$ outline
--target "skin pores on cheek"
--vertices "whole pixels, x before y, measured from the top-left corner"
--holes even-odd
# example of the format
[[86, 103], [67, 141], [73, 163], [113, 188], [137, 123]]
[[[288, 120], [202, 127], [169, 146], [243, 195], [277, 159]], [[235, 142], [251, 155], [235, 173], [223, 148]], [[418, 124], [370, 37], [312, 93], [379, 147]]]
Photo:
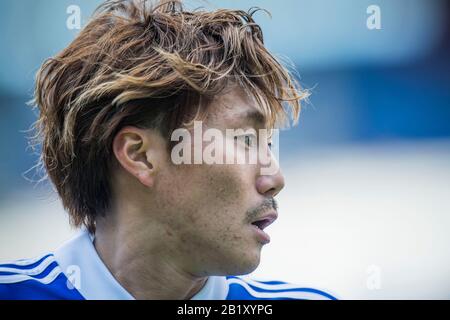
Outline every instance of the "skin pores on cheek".
[[259, 264], [259, 257], [261, 246], [254, 238], [249, 228], [246, 218], [246, 211], [255, 203], [251, 201], [254, 190], [254, 170], [253, 166], [235, 164], [231, 165], [183, 165], [176, 168], [172, 175], [171, 185], [175, 188], [170, 192], [176, 196], [171, 203], [174, 212], [170, 227], [177, 237], [182, 250], [194, 262], [192, 266], [199, 275], [209, 275], [242, 274], [250, 272]]

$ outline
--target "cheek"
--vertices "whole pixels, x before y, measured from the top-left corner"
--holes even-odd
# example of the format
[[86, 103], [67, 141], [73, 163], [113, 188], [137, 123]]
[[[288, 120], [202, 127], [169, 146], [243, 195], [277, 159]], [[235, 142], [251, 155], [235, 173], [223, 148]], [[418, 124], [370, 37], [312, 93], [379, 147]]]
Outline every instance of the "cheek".
[[220, 273], [227, 269], [226, 274], [242, 273], [242, 270], [253, 270], [259, 260], [259, 249], [251, 235], [246, 224], [246, 211], [254, 205], [255, 181], [251, 177], [251, 171], [238, 165], [216, 165], [210, 166], [202, 165], [195, 168], [180, 168], [178, 174], [173, 174], [169, 180], [174, 188], [166, 190], [172, 195], [165, 200], [170, 207], [171, 219], [166, 217], [165, 223], [168, 229], [172, 230], [178, 245], [184, 253], [201, 266], [210, 266], [210, 270], [215, 270]]
[[240, 203], [244, 201], [245, 195], [245, 191], [248, 187], [248, 183], [244, 177], [234, 170], [233, 165], [223, 165], [215, 170], [211, 170], [211, 172], [207, 177], [208, 181], [205, 185], [205, 190], [209, 193], [210, 197], [214, 198], [220, 203]]
[[197, 239], [193, 241], [196, 245], [205, 248], [205, 252], [231, 252], [243, 246], [245, 242], [244, 237], [246, 212], [252, 204], [250, 200], [249, 179], [244, 176], [236, 164], [227, 166], [216, 166], [205, 171], [205, 175], [202, 175], [202, 181], [199, 185], [199, 195], [195, 192], [193, 196], [190, 200], [199, 204], [199, 205], [186, 222], [191, 224], [191, 237]]
[[189, 168], [190, 172], [181, 175], [178, 177], [186, 177], [177, 183], [184, 190], [177, 190], [178, 194], [183, 194], [183, 201], [185, 208], [185, 212], [189, 212], [188, 220], [192, 223], [200, 223], [214, 230], [221, 228], [231, 227], [234, 223], [241, 223], [245, 218], [245, 213], [252, 204], [250, 200], [252, 192], [255, 188], [254, 184], [255, 182], [250, 176], [248, 171], [244, 170], [242, 166], [238, 165], [202, 165], [195, 168]]
[[207, 181], [204, 186], [204, 190], [210, 199], [213, 206], [215, 200], [217, 209], [224, 208], [238, 208], [242, 215], [248, 208], [250, 204], [251, 196], [255, 189], [255, 182], [248, 170], [245, 170], [243, 165], [215, 165], [210, 171], [207, 176]]
[[254, 167], [247, 165], [174, 165], [167, 168], [164, 173], [164, 180], [161, 184], [158, 193], [161, 197], [158, 206], [165, 206], [164, 213], [161, 217], [168, 229], [179, 235], [181, 241], [209, 242], [216, 245], [221, 243], [239, 242], [240, 239], [234, 239], [241, 236], [246, 216], [246, 211], [255, 205], [255, 196], [256, 192]]

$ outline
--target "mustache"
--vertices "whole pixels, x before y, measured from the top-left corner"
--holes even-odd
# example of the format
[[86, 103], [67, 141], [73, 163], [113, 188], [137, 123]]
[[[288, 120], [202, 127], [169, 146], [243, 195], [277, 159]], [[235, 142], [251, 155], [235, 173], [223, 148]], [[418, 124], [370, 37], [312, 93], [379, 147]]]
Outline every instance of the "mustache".
[[273, 198], [266, 198], [260, 205], [255, 208], [251, 209], [247, 211], [247, 216], [250, 221], [254, 220], [256, 218], [265, 212], [269, 210], [274, 209], [276, 212], [278, 208], [278, 204], [277, 201]]

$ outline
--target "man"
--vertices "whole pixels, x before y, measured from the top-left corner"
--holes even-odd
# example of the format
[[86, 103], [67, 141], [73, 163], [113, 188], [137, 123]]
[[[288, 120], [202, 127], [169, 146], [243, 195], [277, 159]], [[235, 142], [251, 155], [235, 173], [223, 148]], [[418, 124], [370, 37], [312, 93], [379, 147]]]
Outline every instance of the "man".
[[40, 112], [35, 140], [42, 145], [41, 161], [58, 193], [73, 225], [82, 229], [78, 235], [52, 253], [30, 260], [22, 260], [0, 265], [0, 297], [9, 299], [334, 299], [329, 293], [280, 282], [260, 282], [237, 276], [252, 272], [259, 265], [261, 248], [270, 241], [268, 234], [262, 230], [277, 219], [277, 207], [274, 198], [284, 186], [284, 180], [270, 149], [271, 130], [286, 122], [290, 114], [297, 121], [301, 99], [306, 95], [289, 74], [264, 47], [261, 30], [252, 17], [253, 13], [233, 10], [201, 11], [187, 12], [178, 1], [164, 1], [156, 5], [146, 1], [107, 1], [96, 12], [90, 22], [70, 45], [55, 57], [47, 60], [37, 74], [35, 100]]

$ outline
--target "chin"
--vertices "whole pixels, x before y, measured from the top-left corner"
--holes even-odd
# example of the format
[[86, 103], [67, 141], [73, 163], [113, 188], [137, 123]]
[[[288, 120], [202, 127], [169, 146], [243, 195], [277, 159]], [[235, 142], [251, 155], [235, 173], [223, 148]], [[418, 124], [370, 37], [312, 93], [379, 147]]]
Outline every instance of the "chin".
[[260, 262], [260, 251], [261, 247], [256, 249], [251, 250], [244, 252], [239, 252], [234, 258], [229, 260], [230, 261], [234, 260], [236, 262], [232, 265], [228, 265], [226, 275], [244, 275], [252, 272], [259, 266]]

